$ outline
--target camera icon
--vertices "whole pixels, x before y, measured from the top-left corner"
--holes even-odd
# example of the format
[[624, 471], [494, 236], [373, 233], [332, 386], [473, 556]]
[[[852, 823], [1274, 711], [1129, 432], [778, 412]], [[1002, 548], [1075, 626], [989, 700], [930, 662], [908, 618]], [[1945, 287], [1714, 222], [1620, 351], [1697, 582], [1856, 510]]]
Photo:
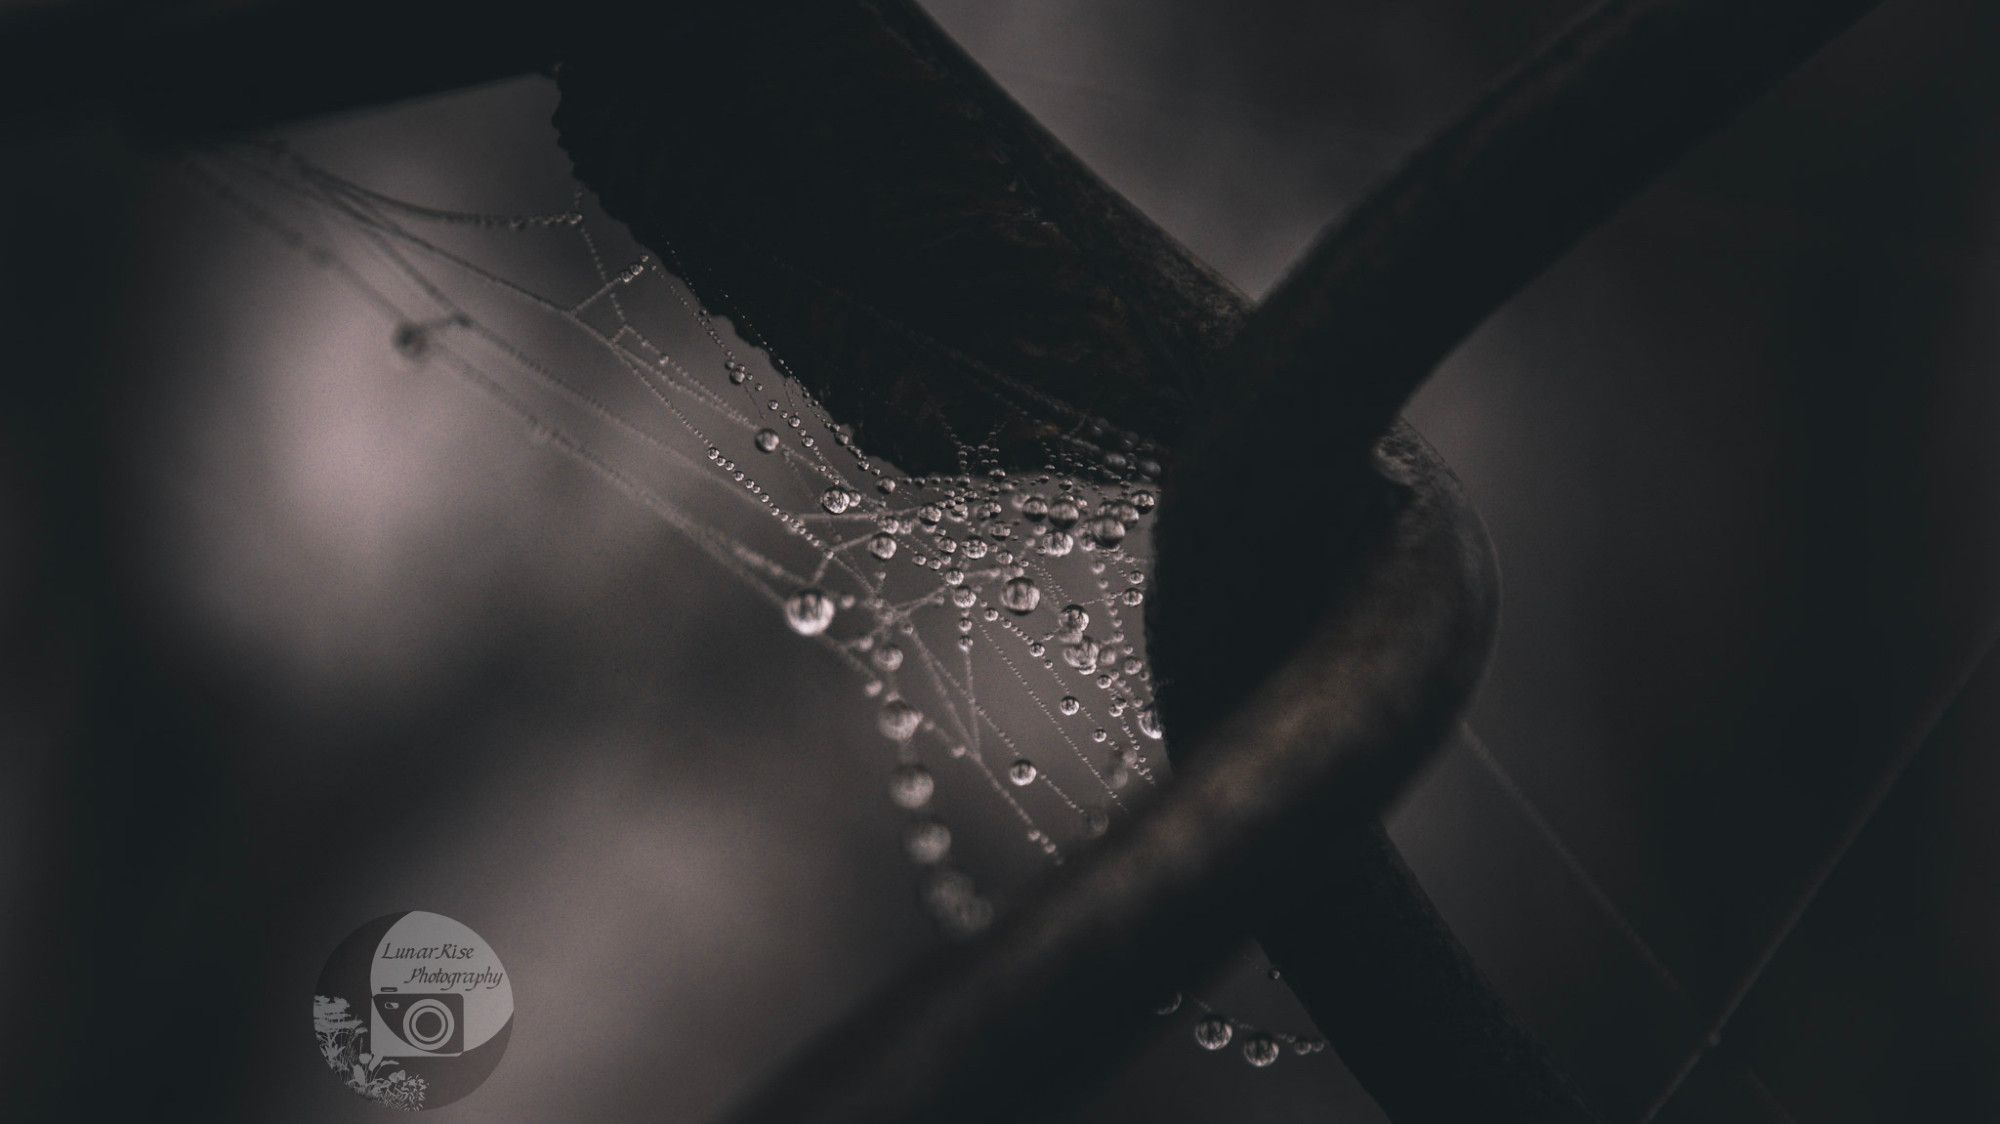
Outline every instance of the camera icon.
[[392, 988], [385, 988], [372, 996], [371, 1052], [377, 1057], [458, 1056], [463, 1052], [463, 996], [455, 993], [400, 993]]

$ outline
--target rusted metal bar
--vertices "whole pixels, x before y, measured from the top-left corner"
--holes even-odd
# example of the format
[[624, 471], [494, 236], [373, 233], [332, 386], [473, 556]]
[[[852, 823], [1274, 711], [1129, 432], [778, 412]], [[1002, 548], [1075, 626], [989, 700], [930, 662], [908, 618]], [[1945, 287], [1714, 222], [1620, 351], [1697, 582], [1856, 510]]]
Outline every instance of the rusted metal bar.
[[[1875, 0], [1633, 0], [1598, 5], [1507, 78], [1323, 237], [1256, 312], [1216, 367], [1224, 373], [1205, 412], [1212, 419], [1184, 453], [1191, 464], [1223, 464], [1245, 448], [1259, 449], [1259, 473], [1294, 482], [1326, 479], [1328, 460], [1360, 459], [1434, 367], [1495, 308], [1688, 148], [1874, 4]], [[1229, 710], [1262, 674], [1254, 663], [1202, 657], [1223, 636], [1250, 650], [1283, 646], [1306, 623], [1281, 619], [1252, 636], [1230, 606], [1191, 591], [1224, 588], [1241, 563], [1202, 543], [1290, 523], [1293, 545], [1318, 558], [1335, 559], [1349, 530], [1333, 488], [1308, 520], [1296, 520], [1295, 489], [1245, 489], [1222, 474], [1189, 472], [1178, 483], [1160, 525], [1160, 594], [1149, 622], [1164, 676], [1201, 685], [1185, 698], [1161, 701], [1177, 724], [1196, 727]], [[1311, 439], [1286, 441], [1279, 419]], [[1175, 541], [1182, 534], [1201, 539], [1182, 550]]]
[[[1191, 439], [1165, 491], [1157, 533], [1157, 573], [1148, 616], [1149, 644], [1177, 762], [1254, 696], [1271, 661], [1295, 650], [1314, 625], [1303, 614], [1259, 613], [1212, 592], [1245, 586], [1247, 545], [1282, 534], [1287, 565], [1316, 596], [1337, 600], [1364, 514], [1340, 483], [1435, 365], [1495, 308], [1694, 143], [1870, 7], [1870, 0], [1637, 0], [1595, 7], [1432, 141], [1318, 244], [1247, 323], [1218, 362], [1205, 427]], [[1429, 910], [1396, 921], [1395, 895], [1382, 896], [1359, 925], [1353, 905], [1390, 872], [1373, 868], [1374, 882], [1356, 885], [1345, 872], [1369, 867], [1351, 852], [1347, 862], [1328, 864], [1326, 891], [1303, 890], [1292, 913], [1260, 930], [1264, 943], [1357, 1076], [1397, 1121], [1586, 1118], [1580, 1104], [1476, 980], [1455, 944], [1437, 933]], [[1332, 1011], [1395, 1009], [1384, 1037]], [[1340, 959], [1353, 955], [1397, 970], [1371, 976]], [[1241, 451], [1255, 448], [1257, 464], [1241, 468]], [[1247, 472], [1283, 486], [1245, 482]]]
[[[1598, 4], [1496, 86], [1461, 119], [1429, 142], [1348, 217], [1329, 229], [1265, 302], [1219, 366], [1229, 381], [1217, 391], [1233, 408], [1200, 435], [1205, 451], [1268, 436], [1267, 418], [1245, 400], [1311, 420], [1313, 442], [1270, 442], [1274, 471], [1312, 471], [1310, 463], [1330, 453], [1362, 457], [1436, 365], [1487, 316], [1701, 139], [1875, 5], [1879, 0], [1625, 0]], [[1191, 517], [1232, 519], [1239, 506], [1222, 497], [1207, 507], [1192, 493], [1181, 506]]]
[[[800, 362], [794, 372], [871, 450], [910, 472], [958, 472], [958, 436], [981, 436], [1013, 464], [1039, 466], [1050, 431], [1086, 418], [1107, 419], [1142, 440], [1171, 445], [1188, 423], [1199, 366], [1236, 332], [1248, 303], [1082, 166], [909, 2], [750, 0], [730, 5], [661, 9], [616, 35], [581, 40], [562, 66], [556, 123], [580, 180], [752, 342]], [[653, 64], [665, 42], [680, 44], [671, 67]]]

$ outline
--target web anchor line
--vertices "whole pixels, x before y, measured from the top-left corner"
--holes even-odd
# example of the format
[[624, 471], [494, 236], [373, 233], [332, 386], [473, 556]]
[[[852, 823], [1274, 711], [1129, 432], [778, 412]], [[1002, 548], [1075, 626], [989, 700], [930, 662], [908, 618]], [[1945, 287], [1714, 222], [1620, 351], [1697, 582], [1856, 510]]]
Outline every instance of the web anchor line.
[[1968, 686], [2000, 647], [2000, 622], [1995, 622], [1961, 672], [1932, 697], [1910, 733], [1901, 744], [1825, 857], [1815, 868], [1781, 920], [1707, 1026], [1705, 1034], [1684, 1057], [1641, 1116], [1641, 1124], [1649, 1124], [1669, 1104], [1702, 1060], [1720, 1045], [1726, 1029], [1836, 871]]
[[[1554, 854], [1579, 889], [1664, 988], [1698, 1019], [1702, 1007], [1621, 907], [1565, 842], [1545, 813], [1469, 724], [1460, 724], [1460, 739], [1536, 834]], [[1759, 1099], [1781, 1120], [1792, 1121], [1793, 1117], [1764, 1082], [1748, 1059], [1734, 1058], [1736, 1067]]]

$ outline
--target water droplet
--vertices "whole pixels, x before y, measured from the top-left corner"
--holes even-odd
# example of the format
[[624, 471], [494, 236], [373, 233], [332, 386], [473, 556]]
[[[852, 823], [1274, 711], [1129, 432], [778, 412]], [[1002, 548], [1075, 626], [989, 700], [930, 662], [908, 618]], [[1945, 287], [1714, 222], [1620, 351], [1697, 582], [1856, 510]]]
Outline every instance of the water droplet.
[[883, 705], [878, 716], [878, 727], [884, 735], [896, 741], [908, 741], [915, 733], [922, 722], [922, 713], [900, 698], [893, 698]]
[[1243, 1043], [1242, 1050], [1246, 1061], [1254, 1067], [1261, 1068], [1270, 1066], [1279, 1058], [1280, 1050], [1278, 1043], [1268, 1034], [1259, 1033], [1250, 1036]]
[[1084, 811], [1084, 830], [1087, 837], [1094, 838], [1101, 837], [1110, 829], [1110, 818], [1108, 813], [1104, 808], [1097, 806], [1089, 806]]
[[975, 896], [976, 887], [972, 878], [963, 872], [946, 868], [933, 872], [925, 883], [923, 889], [925, 900], [935, 908], [959, 904]]
[[893, 643], [884, 643], [873, 651], [871, 659], [875, 666], [886, 672], [893, 672], [903, 664], [904, 656], [902, 649]]
[[960, 586], [952, 590], [951, 601], [956, 608], [963, 609], [970, 609], [978, 602], [978, 596], [975, 590], [967, 586]]
[[1024, 615], [1033, 611], [1039, 604], [1042, 592], [1032, 579], [1024, 576], [1013, 578], [1004, 584], [1000, 597], [1002, 605], [1015, 614]]
[[934, 819], [923, 819], [912, 823], [906, 830], [904, 838], [905, 851], [913, 862], [928, 865], [941, 861], [948, 852], [951, 841], [951, 833], [943, 823]]
[[780, 442], [780, 436], [775, 430], [768, 428], [762, 428], [757, 431], [754, 437], [754, 442], [759, 451], [769, 454], [774, 452], [778, 449]]
[[1060, 557], [1068, 555], [1075, 546], [1074, 538], [1066, 531], [1047, 531], [1035, 540], [1036, 549], [1051, 557]]
[[730, 382], [735, 385], [741, 385], [747, 380], [749, 372], [747, 367], [739, 361], [732, 359], [725, 362], [725, 368]]
[[1072, 642], [1081, 639], [1083, 633], [1090, 623], [1090, 615], [1081, 605], [1072, 604], [1065, 607], [1058, 616], [1058, 627], [1060, 635]]
[[1156, 740], [1162, 738], [1163, 732], [1154, 706], [1148, 705], [1140, 709], [1135, 716], [1137, 725], [1141, 733], [1148, 737]]
[[1128, 532], [1125, 524], [1112, 516], [1106, 515], [1092, 520], [1088, 527], [1088, 531], [1093, 541], [1102, 547], [1116, 546], [1126, 538]]
[[1194, 1040], [1203, 1048], [1211, 1051], [1225, 1048], [1233, 1036], [1233, 1029], [1225, 1018], [1211, 1013], [1196, 1022], [1194, 1029]]
[[1050, 524], [1060, 530], [1066, 530], [1076, 524], [1081, 519], [1081, 510], [1075, 501], [1067, 498], [1061, 498], [1048, 506], [1047, 517]]
[[1049, 510], [1049, 503], [1040, 496], [1030, 495], [1020, 500], [1020, 510], [1025, 518], [1032, 522], [1038, 522], [1045, 518]]
[[827, 488], [820, 498], [820, 506], [830, 514], [843, 514], [854, 504], [855, 496], [851, 491], [844, 487], [838, 485]]
[[1183, 1001], [1183, 996], [1178, 992], [1171, 992], [1154, 1007], [1154, 1014], [1161, 1016], [1170, 1015], [1178, 1011]]
[[784, 613], [788, 625], [800, 635], [811, 636], [824, 633], [834, 617], [836, 609], [834, 600], [820, 589], [808, 587], [793, 594], [784, 604]]
[[1008, 768], [1008, 779], [1014, 786], [1021, 787], [1031, 784], [1039, 775], [1038, 770], [1032, 761], [1022, 757], [1013, 762]]
[[942, 926], [950, 932], [959, 936], [972, 936], [982, 931], [992, 922], [994, 911], [992, 904], [983, 898], [976, 896], [969, 896], [964, 899], [937, 907], [937, 917]]
[[1063, 696], [1058, 705], [1059, 711], [1064, 715], [1068, 716], [1077, 714], [1081, 708], [1080, 701], [1072, 696]]
[[928, 803], [935, 789], [935, 782], [931, 773], [919, 764], [905, 764], [897, 767], [891, 774], [890, 791], [891, 799], [899, 806], [913, 811]]
[[898, 546], [896, 538], [891, 534], [884, 532], [877, 534], [871, 538], [868, 549], [872, 555], [881, 560], [886, 561], [892, 559], [897, 552]]
[[1071, 667], [1081, 671], [1090, 671], [1096, 667], [1100, 652], [1100, 646], [1087, 636], [1074, 643], [1067, 645], [1063, 650], [1063, 660]]

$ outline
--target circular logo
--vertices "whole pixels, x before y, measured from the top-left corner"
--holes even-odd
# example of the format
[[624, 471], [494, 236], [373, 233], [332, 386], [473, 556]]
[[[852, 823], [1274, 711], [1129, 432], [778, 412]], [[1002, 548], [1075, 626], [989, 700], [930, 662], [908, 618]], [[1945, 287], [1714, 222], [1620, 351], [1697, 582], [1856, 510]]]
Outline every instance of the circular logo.
[[362, 925], [340, 943], [323, 968], [314, 997], [313, 1022], [319, 1051], [327, 1067], [356, 1094], [393, 1108], [419, 1111], [453, 1103], [476, 1089], [498, 1065], [510, 1034], [514, 1005], [511, 983], [496, 953], [475, 931], [451, 918], [431, 912], [412, 911], [387, 915]]

